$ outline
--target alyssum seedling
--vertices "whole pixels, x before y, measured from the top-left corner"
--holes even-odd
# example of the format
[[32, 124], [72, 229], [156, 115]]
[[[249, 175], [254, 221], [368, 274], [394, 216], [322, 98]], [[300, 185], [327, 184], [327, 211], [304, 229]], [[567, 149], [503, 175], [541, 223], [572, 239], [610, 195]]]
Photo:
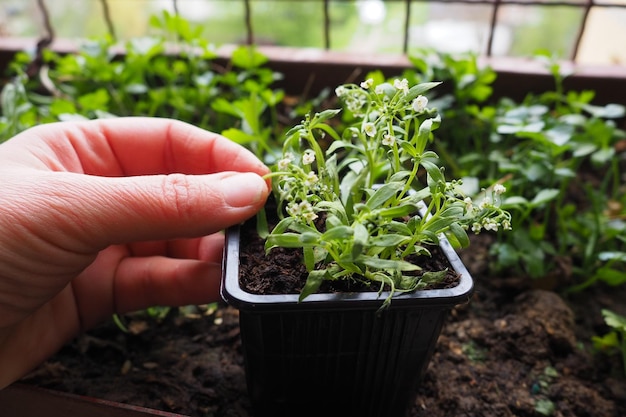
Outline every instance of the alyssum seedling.
[[[493, 231], [510, 228], [510, 214], [499, 207], [500, 196], [506, 188], [498, 183], [484, 191], [480, 202], [462, 193], [460, 180], [447, 181], [437, 155], [426, 148], [441, 120], [436, 109], [428, 108], [428, 100], [423, 94], [440, 83], [424, 83], [409, 87], [406, 79], [376, 85], [369, 79], [359, 85], [351, 84], [339, 86], [335, 92], [344, 105], [343, 123], [337, 119], [341, 109], [326, 110], [309, 117], [287, 132], [281, 158], [274, 167], [273, 189], [281, 219], [267, 237], [266, 247], [268, 251], [275, 247], [301, 248], [308, 275], [300, 300], [317, 291], [324, 280], [352, 280], [377, 285], [381, 292], [385, 287], [391, 291], [384, 304], [390, 303], [393, 294], [421, 289], [443, 278], [446, 271], [420, 271], [420, 266], [406, 260], [410, 255], [431, 255], [429, 248], [438, 244], [442, 233], [456, 246], [463, 247], [469, 244], [467, 229], [477, 233], [482, 230]], [[426, 205], [426, 216], [418, 213], [419, 205]]]

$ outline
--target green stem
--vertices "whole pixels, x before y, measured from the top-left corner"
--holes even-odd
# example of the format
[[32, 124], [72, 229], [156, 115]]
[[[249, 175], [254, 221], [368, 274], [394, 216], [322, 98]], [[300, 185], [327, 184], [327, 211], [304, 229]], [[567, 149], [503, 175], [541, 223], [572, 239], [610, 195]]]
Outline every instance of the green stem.
[[285, 171], [277, 171], [275, 172], [271, 172], [262, 176], [263, 179], [268, 179], [284, 175], [290, 175], [290, 173]]
[[418, 163], [414, 163], [412, 170], [403, 188], [402, 193], [398, 196], [398, 200], [399, 200], [405, 196], [411, 188], [411, 187], [419, 169], [420, 164]]
[[315, 153], [318, 170], [319, 174], [325, 171], [325, 160], [324, 153], [313, 134], [314, 125], [307, 131], [306, 139], [314, 153]]

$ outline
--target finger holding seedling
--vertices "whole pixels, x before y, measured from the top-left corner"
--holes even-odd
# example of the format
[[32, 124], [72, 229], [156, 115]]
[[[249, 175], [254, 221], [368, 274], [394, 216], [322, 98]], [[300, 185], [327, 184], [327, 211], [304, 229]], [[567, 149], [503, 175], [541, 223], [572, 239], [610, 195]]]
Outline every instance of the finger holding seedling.
[[223, 237], [216, 232], [253, 216], [264, 204], [269, 192], [268, 182], [261, 177], [270, 171], [249, 151], [220, 136], [177, 121], [162, 119], [121, 118], [104, 120], [43, 125], [24, 132], [0, 146], [0, 176], [3, 186], [0, 208], [0, 382], [1, 389], [50, 355], [74, 335], [116, 312], [121, 313], [157, 305], [179, 305], [207, 303], [218, 299]]

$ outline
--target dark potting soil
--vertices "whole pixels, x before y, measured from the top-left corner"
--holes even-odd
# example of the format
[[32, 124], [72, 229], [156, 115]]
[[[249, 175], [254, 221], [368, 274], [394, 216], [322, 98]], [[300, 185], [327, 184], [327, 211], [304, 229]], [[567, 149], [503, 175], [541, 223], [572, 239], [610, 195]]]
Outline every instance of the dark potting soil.
[[[533, 288], [532, 281], [521, 279], [489, 279], [482, 277], [487, 257], [481, 244], [474, 244], [462, 257], [477, 283], [472, 301], [453, 310], [442, 332], [435, 352], [410, 413], [411, 417], [501, 416], [538, 417], [622, 417], [626, 415], [626, 378], [618, 357], [594, 354], [590, 345], [590, 336], [608, 331], [600, 314], [603, 307], [626, 315], [626, 290], [598, 286], [566, 299], [555, 292]], [[111, 321], [78, 337], [22, 381], [28, 384], [196, 417], [247, 417], [252, 416], [246, 390], [238, 325], [238, 311], [221, 304], [217, 309], [203, 307], [172, 311], [161, 320], [140, 314], [126, 316], [131, 333], [122, 333]]]
[[[304, 265], [302, 251], [298, 249], [274, 248], [266, 255], [265, 250], [265, 241], [259, 237], [254, 226], [254, 221], [250, 220], [240, 231], [240, 240], [243, 244], [240, 248], [240, 284], [247, 292], [255, 294], [298, 294], [305, 285], [308, 273]], [[443, 253], [437, 245], [429, 248], [432, 256], [412, 256], [408, 260], [422, 268], [415, 274], [419, 275], [427, 271], [446, 271], [446, 275], [441, 281], [428, 285], [429, 289], [455, 287], [459, 282], [459, 275], [450, 266]], [[379, 291], [380, 287], [376, 284], [368, 285], [362, 281], [342, 280], [340, 281], [324, 281], [320, 287], [319, 292], [323, 293], [342, 292]]]

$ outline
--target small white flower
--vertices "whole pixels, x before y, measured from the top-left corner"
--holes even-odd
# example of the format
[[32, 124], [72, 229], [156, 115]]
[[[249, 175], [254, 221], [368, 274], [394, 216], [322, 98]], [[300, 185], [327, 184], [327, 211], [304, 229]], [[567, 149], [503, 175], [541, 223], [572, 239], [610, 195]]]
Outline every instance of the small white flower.
[[360, 86], [364, 89], [368, 89], [372, 86], [374, 81], [372, 78], [368, 78], [368, 79], [360, 83]]
[[294, 217], [300, 214], [301, 211], [300, 206], [299, 204], [295, 202], [291, 202], [287, 207], [286, 210], [289, 215]]
[[465, 197], [465, 198], [463, 201], [465, 205], [466, 210], [468, 211], [472, 211], [473, 207], [473, 202], [471, 198], [469, 197]]
[[382, 86], [381, 85], [377, 85], [374, 90], [375, 94], [379, 95], [383, 95], [384, 94], [384, 90]]
[[368, 122], [363, 125], [363, 130], [367, 136], [372, 137], [373, 137], [376, 135], [377, 131], [375, 124], [370, 122]]
[[476, 222], [472, 224], [472, 231], [476, 234], [478, 234], [482, 229], [482, 225], [480, 223]]
[[312, 211], [308, 211], [302, 214], [302, 215], [304, 219], [308, 222], [312, 222], [319, 217]]
[[289, 215], [293, 217], [300, 217], [306, 221], [310, 222], [314, 221], [318, 217], [315, 213], [311, 204], [307, 201], [303, 201], [299, 203], [292, 202], [288, 205], [286, 210]]
[[279, 171], [286, 171], [288, 168], [291, 161], [287, 159], [282, 159], [278, 161], [278, 167]]
[[492, 206], [493, 204], [491, 198], [487, 197], [485, 197], [481, 203], [480, 202], [479, 208], [482, 209], [488, 208]]
[[337, 97], [341, 97], [345, 95], [347, 92], [347, 90], [345, 86], [338, 86], [335, 90], [335, 95], [336, 93]]
[[307, 177], [304, 182], [304, 183], [307, 187], [311, 187], [320, 181], [319, 180], [319, 179], [315, 172], [311, 171], [307, 174]]
[[503, 220], [502, 222], [502, 226], [504, 230], [511, 230], [512, 228], [509, 220]]
[[279, 170], [282, 171], [286, 171], [291, 163], [292, 163], [294, 158], [292, 152], [288, 152], [284, 154], [284, 158], [278, 161], [277, 165]]
[[423, 96], [424, 95], [420, 95], [414, 99], [412, 103], [412, 107], [415, 112], [419, 113], [423, 112], [426, 108], [428, 101], [427, 97]]
[[307, 201], [302, 201], [299, 205], [300, 209], [302, 212], [313, 211], [313, 208], [311, 204]]
[[506, 187], [501, 184], [496, 184], [493, 186], [493, 190], [496, 195], [500, 195], [506, 192]]
[[499, 227], [498, 223], [491, 219], [485, 219], [483, 223], [484, 223], [483, 226], [486, 231], [498, 231], [498, 227]]
[[394, 135], [389, 134], [385, 134], [383, 137], [382, 141], [381, 141], [383, 145], [388, 146], [392, 146], [396, 143], [396, 139]]
[[302, 158], [302, 163], [306, 165], [308, 165], [312, 164], [315, 160], [315, 154], [313, 150], [309, 149], [305, 150], [303, 155]]
[[345, 102], [347, 107], [350, 112], [357, 114], [361, 113], [361, 110], [366, 103], [366, 99], [364, 96], [364, 92], [363, 95], [359, 94], [350, 94], [345, 98]]
[[409, 80], [405, 79], [400, 80], [396, 79], [395, 81], [394, 79], [394, 87], [399, 90], [403, 91], [404, 94], [407, 94], [409, 90], [408, 81]]

